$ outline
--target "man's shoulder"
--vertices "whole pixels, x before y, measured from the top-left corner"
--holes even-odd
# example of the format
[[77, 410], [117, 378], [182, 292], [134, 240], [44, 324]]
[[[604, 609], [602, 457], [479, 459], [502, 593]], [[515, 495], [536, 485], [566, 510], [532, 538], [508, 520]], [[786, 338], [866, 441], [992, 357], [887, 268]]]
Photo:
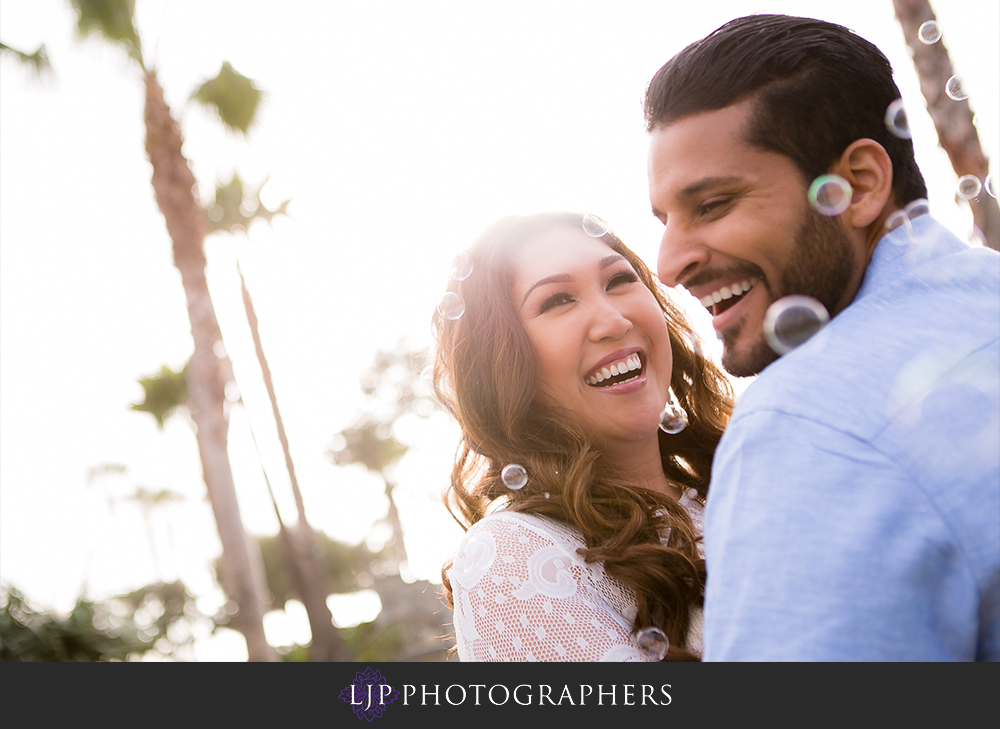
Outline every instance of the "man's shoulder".
[[998, 366], [994, 347], [1000, 338], [1000, 255], [991, 250], [962, 246], [938, 251], [938, 255], [920, 247], [888, 252], [900, 256], [876, 272], [878, 280], [867, 282], [868, 289], [807, 343], [768, 366], [743, 394], [733, 420], [763, 409], [828, 423], [864, 438], [870, 438], [909, 405], [958, 372], [963, 377], [976, 370], [988, 392]]

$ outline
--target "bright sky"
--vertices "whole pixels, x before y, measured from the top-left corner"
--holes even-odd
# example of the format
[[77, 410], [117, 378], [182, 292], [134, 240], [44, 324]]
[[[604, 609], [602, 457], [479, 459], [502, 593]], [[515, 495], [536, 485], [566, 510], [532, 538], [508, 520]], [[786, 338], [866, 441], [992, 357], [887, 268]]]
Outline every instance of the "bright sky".
[[[358, 468], [334, 467], [323, 454], [333, 435], [351, 423], [362, 402], [358, 382], [378, 348], [429, 343], [429, 319], [453, 256], [494, 219], [509, 214], [564, 209], [589, 210], [608, 220], [627, 243], [653, 265], [660, 226], [649, 213], [641, 98], [648, 79], [672, 54], [734, 17], [756, 11], [810, 15], [849, 26], [887, 53], [908, 109], [919, 163], [929, 184], [932, 212], [964, 239], [972, 229], [968, 208], [955, 202], [956, 177], [937, 143], [890, 0], [713, 2], [697, 4], [639, 0], [617, 3], [581, 1], [287, 3], [138, 0], [139, 30], [186, 140], [184, 151], [204, 192], [236, 170], [250, 183], [270, 177], [263, 198], [270, 207], [289, 197], [291, 218], [253, 227], [249, 238], [207, 240], [210, 290], [248, 410], [234, 412], [230, 430], [231, 458], [245, 526], [256, 535], [277, 530], [247, 425], [252, 422], [284, 515], [294, 522], [294, 505], [239, 295], [233, 254], [239, 256], [255, 305], [309, 518], [332, 537], [351, 542], [380, 538], [370, 527], [386, 510], [380, 482]], [[193, 348], [184, 297], [143, 151], [143, 85], [122, 51], [94, 39], [78, 41], [69, 0], [0, 3], [0, 42], [30, 53], [45, 42], [55, 75], [40, 80], [6, 57], [0, 65], [0, 582], [16, 585], [38, 604], [66, 610], [82, 590], [97, 599], [156, 580], [182, 578], [213, 609], [219, 603], [207, 566], [220, 550], [191, 429], [181, 417], [159, 432], [151, 417], [127, 409], [142, 394], [136, 378], [185, 363]], [[399, 466], [397, 491], [413, 576], [438, 582], [440, 566], [461, 535], [437, 499], [447, 481], [457, 433], [443, 415], [430, 425], [400, 429], [413, 450]], [[996, 170], [1000, 141], [998, 89], [1000, 5], [993, 0], [939, 0], [934, 4], [953, 63], [969, 91], [982, 143]], [[249, 141], [234, 137], [186, 98], [225, 61], [256, 81], [267, 96]], [[138, 488], [175, 490], [187, 499], [153, 513], [151, 524], [159, 573], [139, 508], [120, 499]], [[243, 641], [232, 636], [206, 643], [199, 658], [245, 660]], [[271, 642], [308, 639], [299, 616], [268, 619]], [[128, 472], [87, 480], [92, 466], [122, 463]], [[336, 619], [349, 623], [361, 614], [334, 606]]]

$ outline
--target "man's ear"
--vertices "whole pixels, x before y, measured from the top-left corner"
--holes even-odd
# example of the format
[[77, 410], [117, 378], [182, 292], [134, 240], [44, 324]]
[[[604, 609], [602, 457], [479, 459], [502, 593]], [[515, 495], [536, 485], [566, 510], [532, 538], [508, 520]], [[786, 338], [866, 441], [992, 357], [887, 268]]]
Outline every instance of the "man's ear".
[[847, 147], [840, 157], [831, 167], [830, 172], [841, 176], [850, 184], [853, 191], [851, 206], [840, 216], [854, 228], [863, 229], [875, 222], [892, 199], [893, 170], [891, 161], [885, 149], [877, 142], [871, 139], [864, 138], [855, 141]]

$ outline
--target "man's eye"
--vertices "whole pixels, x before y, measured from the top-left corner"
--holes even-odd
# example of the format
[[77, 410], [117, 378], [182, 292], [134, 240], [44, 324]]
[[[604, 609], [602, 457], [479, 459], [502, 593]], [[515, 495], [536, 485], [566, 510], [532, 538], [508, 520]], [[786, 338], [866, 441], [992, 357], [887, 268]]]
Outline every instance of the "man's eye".
[[554, 307], [574, 301], [568, 293], [556, 293], [544, 300], [540, 308], [539, 313], [543, 313]]
[[716, 211], [726, 205], [731, 201], [731, 198], [714, 198], [708, 201], [707, 201], [700, 206], [699, 210], [701, 214], [709, 214]]

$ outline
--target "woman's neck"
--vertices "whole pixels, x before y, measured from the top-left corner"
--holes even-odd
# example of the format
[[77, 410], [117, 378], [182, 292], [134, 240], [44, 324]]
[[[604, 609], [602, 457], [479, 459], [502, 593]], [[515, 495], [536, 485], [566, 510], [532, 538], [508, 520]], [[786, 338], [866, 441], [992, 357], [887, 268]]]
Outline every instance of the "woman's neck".
[[605, 455], [611, 463], [619, 469], [622, 476], [638, 486], [665, 494], [675, 499], [679, 499], [682, 491], [669, 480], [663, 470], [658, 437], [654, 435], [651, 439], [640, 443], [631, 443], [612, 451], [605, 449]]

